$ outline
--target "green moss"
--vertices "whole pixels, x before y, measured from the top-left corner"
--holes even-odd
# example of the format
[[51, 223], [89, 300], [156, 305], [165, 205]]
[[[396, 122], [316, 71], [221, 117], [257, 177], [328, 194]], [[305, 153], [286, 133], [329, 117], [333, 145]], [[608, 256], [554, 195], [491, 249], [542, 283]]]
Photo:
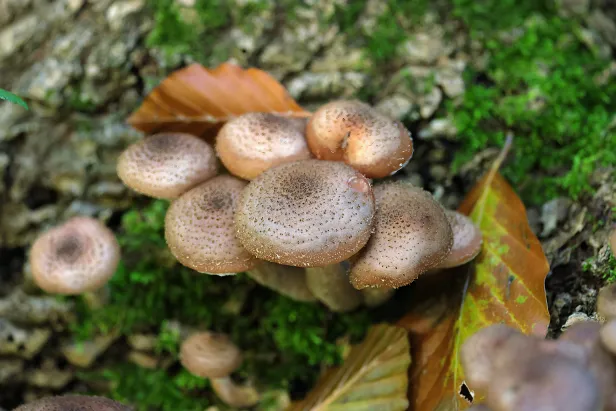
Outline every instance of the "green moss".
[[[560, 194], [567, 194], [575, 199], [592, 191], [588, 178], [596, 167], [616, 164], [616, 131], [610, 128], [616, 106], [616, 83], [601, 84], [597, 80], [610, 63], [597, 56], [578, 35], [580, 28], [577, 22], [560, 17], [541, 2], [529, 1], [476, 2], [467, 0], [454, 0], [454, 14], [462, 18], [476, 38], [481, 39], [491, 55], [485, 73], [468, 72], [466, 78], [468, 87], [461, 105], [450, 104], [447, 109], [454, 117], [459, 133], [461, 146], [454, 165], [458, 166], [485, 147], [502, 145], [507, 130], [515, 132], [514, 154], [504, 173], [521, 191], [524, 199], [537, 203]], [[520, 27], [523, 32], [509, 40], [503, 39], [501, 28]]]
[[[164, 238], [164, 217], [168, 204], [164, 201], [155, 201], [143, 209], [134, 209], [124, 214], [118, 239], [122, 247], [123, 256], [119, 269], [110, 283], [110, 302], [100, 310], [91, 310], [79, 299], [79, 321], [72, 326], [73, 333], [80, 338], [88, 338], [96, 332], [118, 331], [124, 337], [137, 332], [158, 333], [157, 354], [177, 358], [179, 347], [179, 333], [167, 325], [171, 319], [183, 324], [227, 333], [245, 351], [245, 361], [237, 376], [254, 379], [264, 391], [279, 389], [302, 393], [311, 387], [319, 373], [321, 364], [332, 365], [340, 362], [342, 349], [336, 342], [341, 337], [361, 338], [373, 320], [373, 313], [363, 310], [344, 315], [332, 313], [321, 305], [293, 301], [257, 285], [245, 275], [222, 277], [199, 274], [177, 264], [167, 250]], [[212, 398], [207, 386], [193, 380], [177, 364], [166, 371], [145, 369], [131, 364], [112, 365], [101, 373], [88, 374], [83, 377], [108, 380], [113, 386], [110, 396], [137, 405], [139, 409], [176, 410], [203, 409]]]

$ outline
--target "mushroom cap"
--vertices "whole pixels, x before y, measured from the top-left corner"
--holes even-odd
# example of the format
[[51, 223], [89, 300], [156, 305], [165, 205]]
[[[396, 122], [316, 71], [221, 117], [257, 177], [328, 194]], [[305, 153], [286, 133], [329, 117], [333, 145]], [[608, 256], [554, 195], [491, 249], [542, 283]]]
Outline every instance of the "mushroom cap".
[[604, 324], [600, 331], [600, 335], [601, 341], [604, 347], [614, 355], [616, 355], [616, 318]]
[[165, 217], [165, 238], [170, 251], [180, 263], [201, 273], [218, 274], [227, 274], [241, 272], [252, 268], [257, 264], [258, 260], [244, 249], [235, 236], [233, 218], [241, 192], [245, 189], [246, 182], [229, 175], [220, 175], [201, 184], [185, 193], [171, 204]]
[[221, 378], [226, 377], [239, 368], [243, 360], [243, 356], [241, 351], [225, 334], [206, 331], [193, 334], [182, 343], [180, 351], [180, 360], [182, 365], [192, 374], [200, 377], [209, 378]]
[[129, 147], [120, 155], [117, 165], [117, 173], [119, 177], [127, 186], [140, 193], [155, 198], [174, 199], [198, 184], [212, 178], [217, 174], [218, 166], [214, 149], [206, 142], [192, 135], [183, 133], [160, 133], [145, 138]]
[[247, 180], [252, 180], [266, 170], [276, 165], [298, 160], [308, 159], [312, 156], [306, 142], [303, 129], [299, 124], [305, 124], [305, 119], [300, 123], [293, 119], [269, 113], [247, 113], [231, 120], [222, 127], [217, 136], [216, 143], [216, 151], [223, 164], [232, 174]]
[[580, 365], [561, 356], [555, 355], [536, 355], [529, 361], [514, 363], [507, 369], [495, 374], [487, 392], [486, 403], [495, 411], [596, 411], [600, 409], [601, 403], [601, 396], [595, 380], [591, 374]]
[[99, 221], [89, 217], [73, 217], [62, 224], [49, 230], [38, 237], [32, 246], [30, 253], [30, 262], [33, 279], [40, 288], [49, 293], [73, 295], [95, 290], [104, 286], [114, 274], [118, 265], [120, 257], [120, 247], [112, 231]]
[[610, 246], [613, 256], [616, 257], [616, 227], [611, 230], [609, 237]]
[[331, 102], [319, 108], [308, 121], [306, 132], [307, 141], [311, 151], [317, 158], [325, 160], [343, 161], [370, 178], [382, 178], [393, 174], [406, 165], [412, 156], [413, 152], [413, 143], [409, 131], [400, 123], [384, 116], [365, 103], [354, 101], [337, 101]]
[[597, 301], [597, 311], [599, 315], [607, 319], [616, 319], [616, 283], [613, 283], [606, 286], [601, 289], [598, 294]]
[[449, 222], [453, 232], [453, 246], [449, 254], [438, 266], [438, 268], [450, 268], [459, 266], [468, 263], [478, 255], [481, 250], [483, 242], [483, 237], [479, 227], [476, 226], [470, 218], [456, 211], [445, 210]]
[[369, 182], [363, 175], [344, 163], [310, 159], [283, 164], [267, 170], [248, 185], [240, 199], [235, 217], [236, 234], [239, 240], [250, 253], [263, 260], [299, 267], [324, 266], [344, 261], [362, 248], [367, 242], [371, 232], [375, 208], [374, 196]]
[[20, 406], [13, 411], [132, 411], [133, 408], [107, 398], [95, 396], [73, 395], [63, 395], [65, 396], [46, 397]]
[[453, 244], [453, 233], [443, 208], [426, 190], [401, 182], [387, 182], [374, 187], [377, 210], [375, 215], [374, 232], [366, 246], [352, 263], [350, 280], [355, 288], [360, 289], [371, 286], [396, 288], [409, 284], [421, 274], [439, 265], [449, 253]]

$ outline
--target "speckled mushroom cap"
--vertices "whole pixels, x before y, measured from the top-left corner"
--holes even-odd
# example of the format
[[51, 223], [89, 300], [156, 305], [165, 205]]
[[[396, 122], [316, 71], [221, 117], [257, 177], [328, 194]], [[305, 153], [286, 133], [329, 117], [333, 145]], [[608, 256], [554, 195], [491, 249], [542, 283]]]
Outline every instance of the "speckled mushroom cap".
[[311, 151], [319, 159], [328, 160], [343, 161], [370, 178], [380, 178], [392, 175], [407, 164], [413, 153], [413, 147], [411, 135], [402, 124], [379, 113], [367, 104], [357, 101], [334, 101], [319, 108], [310, 119], [307, 126], [306, 137]]
[[47, 397], [20, 406], [13, 411], [132, 411], [133, 408], [107, 398], [95, 396], [73, 395], [67, 395], [63, 396]]
[[616, 319], [616, 283], [613, 283], [606, 286], [601, 289], [598, 294], [597, 301], [596, 305], [598, 314], [606, 319]]
[[439, 265], [450, 252], [453, 242], [453, 233], [443, 208], [433, 198], [431, 194], [420, 188], [401, 182], [388, 182], [374, 187], [374, 191], [377, 207], [374, 232], [366, 246], [352, 262], [350, 277], [351, 284], [358, 289], [369, 287], [387, 287], [396, 288], [409, 284], [421, 274]]
[[218, 274], [233, 274], [250, 269], [255, 266], [258, 260], [246, 251], [236, 238], [233, 217], [240, 195], [247, 183], [229, 175], [221, 175], [203, 183], [185, 193], [171, 204], [165, 218], [165, 237], [170, 250], [180, 263], [201, 273]]
[[453, 245], [451, 251], [448, 255], [438, 266], [438, 268], [450, 268], [459, 266], [467, 263], [475, 258], [481, 250], [483, 241], [482, 233], [478, 227], [474, 224], [470, 218], [456, 211], [445, 210], [449, 222], [453, 232]]
[[117, 167], [117, 173], [119, 177], [127, 186], [140, 193], [155, 198], [174, 199], [198, 184], [216, 176], [218, 167], [214, 149], [206, 142], [190, 134], [178, 133], [160, 133], [145, 138], [127, 148], [119, 157]]
[[247, 113], [229, 121], [222, 128], [218, 134], [216, 141], [216, 151], [224, 166], [233, 174], [243, 179], [252, 180], [264, 171], [276, 165], [297, 160], [307, 159], [311, 157], [305, 138], [304, 133], [298, 121], [270, 113]]
[[200, 377], [209, 378], [220, 378], [227, 377], [241, 365], [243, 358], [241, 351], [225, 334], [210, 332], [201, 332], [193, 334], [182, 343], [180, 353], [180, 360], [183, 366], [192, 374]]
[[249, 252], [263, 260], [299, 267], [325, 266], [343, 261], [361, 249], [367, 242], [371, 232], [375, 207], [374, 198], [369, 181], [345, 163], [315, 160], [304, 160], [277, 166], [266, 171], [250, 183], [242, 194], [235, 217], [236, 234], [239, 240]]
[[33, 279], [40, 288], [49, 293], [74, 295], [98, 289], [105, 285], [115, 272], [120, 259], [120, 248], [113, 232], [98, 220], [88, 217], [74, 217], [40, 235], [35, 241], [30, 252], [30, 262]]

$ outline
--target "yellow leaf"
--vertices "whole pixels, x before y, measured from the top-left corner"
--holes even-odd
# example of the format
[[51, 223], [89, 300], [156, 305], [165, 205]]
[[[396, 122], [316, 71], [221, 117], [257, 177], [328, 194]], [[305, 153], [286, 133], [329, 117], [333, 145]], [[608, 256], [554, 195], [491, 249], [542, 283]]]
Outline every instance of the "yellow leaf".
[[372, 327], [367, 334], [363, 342], [352, 349], [342, 366], [330, 370], [324, 374], [314, 388], [302, 402], [292, 404], [288, 411], [344, 411], [391, 411], [404, 410], [409, 406], [406, 395], [408, 383], [407, 371], [411, 361], [408, 338], [405, 330], [391, 325], [380, 324]]
[[539, 241], [529, 227], [524, 206], [512, 188], [496, 170], [501, 162], [497, 162], [490, 172], [474, 186], [458, 210], [469, 216], [481, 228], [484, 238], [483, 249], [477, 258], [468, 265], [419, 282], [413, 294], [417, 296], [414, 307], [398, 324], [410, 331], [413, 361], [410, 373], [409, 399], [412, 411], [463, 410], [471, 405], [473, 387], [466, 386], [459, 358], [460, 347], [467, 338], [480, 329], [495, 323], [505, 323], [518, 329], [525, 333], [545, 336], [549, 322], [549, 317], [544, 285], [549, 266]]

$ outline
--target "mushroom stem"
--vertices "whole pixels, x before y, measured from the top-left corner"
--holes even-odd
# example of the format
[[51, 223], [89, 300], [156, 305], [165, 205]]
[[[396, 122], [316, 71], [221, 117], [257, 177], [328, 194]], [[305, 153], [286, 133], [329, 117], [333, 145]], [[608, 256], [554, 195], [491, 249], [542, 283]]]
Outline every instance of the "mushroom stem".
[[385, 303], [391, 299], [395, 293], [395, 289], [391, 288], [384, 287], [378, 288], [367, 288], [360, 290], [360, 291], [363, 296], [364, 304], [368, 307], [376, 307], [381, 305]]
[[217, 378], [212, 378], [211, 380], [212, 388], [219, 398], [229, 406], [240, 408], [251, 407], [258, 403], [260, 396], [256, 389], [250, 385], [237, 385], [228, 375], [227, 377]]
[[246, 271], [246, 274], [262, 286], [269, 288], [287, 297], [297, 301], [306, 302], [312, 302], [317, 301], [315, 297], [307, 286], [306, 272], [303, 268], [288, 266], [262, 261], [253, 269]]
[[308, 287], [313, 294], [331, 310], [335, 312], [348, 312], [357, 308], [363, 302], [363, 295], [350, 284], [348, 276], [349, 266], [349, 262], [344, 262], [321, 267], [314, 267], [306, 268], [306, 275]]
[[110, 289], [107, 283], [106, 285], [99, 289], [83, 293], [82, 297], [87, 307], [93, 310], [99, 309], [105, 306], [109, 302], [110, 294]]

